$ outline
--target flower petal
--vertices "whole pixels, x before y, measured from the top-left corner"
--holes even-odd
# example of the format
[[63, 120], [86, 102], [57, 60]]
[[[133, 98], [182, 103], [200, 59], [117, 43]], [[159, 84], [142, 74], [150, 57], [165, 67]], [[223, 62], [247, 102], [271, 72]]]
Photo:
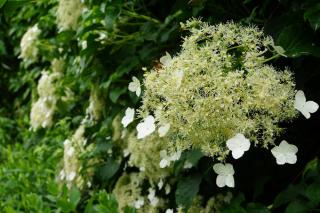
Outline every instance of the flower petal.
[[218, 175], [216, 179], [216, 183], [218, 187], [224, 187], [226, 184], [225, 177], [227, 176], [222, 175]]

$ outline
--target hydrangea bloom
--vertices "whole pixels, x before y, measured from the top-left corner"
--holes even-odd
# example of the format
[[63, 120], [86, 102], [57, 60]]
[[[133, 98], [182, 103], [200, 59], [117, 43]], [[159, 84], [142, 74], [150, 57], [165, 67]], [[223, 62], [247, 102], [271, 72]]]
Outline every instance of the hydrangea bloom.
[[20, 46], [21, 48], [21, 53], [19, 57], [26, 60], [30, 60], [35, 61], [37, 58], [38, 53], [38, 49], [36, 45], [36, 40], [37, 40], [39, 35], [41, 32], [37, 25], [36, 25], [32, 27], [28, 29], [28, 30], [23, 36], [21, 40]]
[[57, 24], [60, 31], [72, 29], [75, 30], [77, 26], [78, 22], [78, 20], [81, 14], [83, 9], [83, 5], [80, 0], [59, 0], [59, 3], [56, 15], [57, 15]]
[[[170, 130], [166, 136], [168, 150], [178, 150], [199, 149], [207, 156], [216, 157], [220, 160], [224, 159], [230, 151], [225, 145], [227, 140], [240, 133], [250, 138], [250, 142], [265, 147], [274, 143], [274, 139], [283, 129], [278, 124], [283, 121], [291, 120], [298, 115], [293, 106], [295, 91], [292, 75], [288, 70], [280, 71], [269, 65], [265, 64], [267, 52], [270, 48], [272, 39], [263, 35], [262, 31], [252, 27], [245, 27], [233, 23], [221, 24], [212, 26], [193, 18], [185, 24], [182, 24], [182, 28], [190, 31], [189, 36], [185, 37], [181, 51], [172, 56], [167, 54], [160, 59], [163, 66], [154, 67], [151, 71], [146, 72], [144, 81], [145, 89], [142, 104], [139, 110], [141, 117], [152, 114], [160, 125], [170, 123]], [[235, 157], [240, 157], [244, 147], [233, 152]]]
[[232, 164], [227, 163], [227, 164], [218, 163], [213, 166], [213, 170], [218, 174], [216, 181], [217, 186], [220, 187], [228, 186], [229, 187], [234, 187], [234, 179], [233, 174], [234, 176], [234, 170]]
[[286, 163], [291, 164], [295, 164], [297, 160], [297, 158], [296, 153], [298, 152], [298, 148], [294, 145], [289, 144], [287, 141], [283, 140], [279, 145], [280, 146], [275, 146], [275, 147], [271, 149], [271, 152], [276, 159], [277, 164], [282, 165]]
[[237, 133], [233, 138], [229, 139], [228, 139], [226, 144], [229, 149], [230, 150], [231, 150], [233, 158], [236, 159], [240, 158], [244, 153], [244, 152], [249, 150], [250, 146], [250, 141], [242, 134]]
[[138, 97], [140, 96], [141, 92], [141, 87], [140, 82], [137, 78], [133, 76], [132, 78], [132, 82], [129, 83], [128, 87], [129, 91], [134, 92], [135, 92]]
[[319, 106], [316, 102], [312, 101], [306, 101], [306, 99], [305, 95], [303, 91], [300, 90], [296, 92], [295, 98], [294, 107], [299, 111], [308, 119], [310, 118], [310, 113], [313, 113], [317, 111], [319, 107]]

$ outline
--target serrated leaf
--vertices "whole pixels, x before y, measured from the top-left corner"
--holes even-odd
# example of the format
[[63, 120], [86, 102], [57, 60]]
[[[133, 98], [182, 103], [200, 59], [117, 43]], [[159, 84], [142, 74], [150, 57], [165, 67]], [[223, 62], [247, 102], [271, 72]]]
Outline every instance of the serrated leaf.
[[180, 205], [188, 208], [191, 204], [192, 201], [197, 194], [199, 190], [199, 186], [201, 182], [201, 178], [202, 179], [200, 175], [192, 175], [192, 176], [181, 178], [178, 183], [177, 188], [175, 195], [177, 205]]

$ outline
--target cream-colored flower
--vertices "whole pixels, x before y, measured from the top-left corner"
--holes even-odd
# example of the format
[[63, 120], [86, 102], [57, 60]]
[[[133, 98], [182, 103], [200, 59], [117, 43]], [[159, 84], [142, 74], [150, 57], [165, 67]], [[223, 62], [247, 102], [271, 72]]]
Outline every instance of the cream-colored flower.
[[297, 158], [296, 153], [298, 152], [298, 148], [294, 145], [290, 144], [284, 140], [278, 145], [280, 146], [275, 146], [275, 147], [271, 149], [271, 152], [276, 159], [276, 161], [278, 165], [282, 165], [286, 163], [291, 164], [295, 164], [297, 160]]
[[164, 125], [159, 127], [158, 131], [159, 135], [159, 137], [164, 137], [168, 132], [170, 128], [170, 124], [166, 124]]
[[233, 158], [236, 159], [240, 158], [244, 153], [244, 152], [249, 150], [250, 146], [250, 141], [242, 134], [239, 133], [234, 136], [234, 137], [227, 140], [227, 146], [232, 153]]
[[127, 108], [125, 112], [125, 116], [122, 118], [121, 122], [123, 126], [123, 127], [127, 127], [134, 119], [135, 110], [134, 109], [129, 107], [130, 108]]
[[155, 120], [153, 116], [150, 115], [146, 117], [143, 122], [139, 123], [136, 128], [138, 132], [137, 138], [140, 139], [144, 138], [149, 135], [153, 133], [154, 132], [156, 128], [155, 124]]
[[172, 59], [171, 55], [167, 52], [166, 51], [166, 55], [161, 57], [160, 59], [160, 63], [164, 65], [165, 66], [169, 66], [171, 63]]
[[227, 163], [227, 164], [218, 163], [213, 166], [213, 170], [218, 174], [216, 181], [217, 186], [220, 187], [228, 186], [229, 187], [234, 187], [234, 179], [233, 174], [234, 176], [234, 170], [232, 164]]
[[141, 92], [141, 87], [140, 82], [134, 75], [132, 78], [132, 82], [129, 83], [128, 87], [129, 91], [134, 92], [135, 92], [138, 97], [140, 96]]
[[298, 90], [295, 96], [294, 108], [298, 110], [308, 119], [310, 118], [310, 113], [314, 113], [318, 110], [319, 106], [316, 102], [312, 101], [306, 101], [306, 98], [304, 93], [302, 90]]

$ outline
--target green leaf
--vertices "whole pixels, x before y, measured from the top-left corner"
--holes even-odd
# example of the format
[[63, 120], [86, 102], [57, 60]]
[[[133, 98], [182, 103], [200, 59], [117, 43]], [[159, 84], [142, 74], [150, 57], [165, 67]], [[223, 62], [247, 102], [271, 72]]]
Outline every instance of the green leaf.
[[299, 201], [294, 201], [292, 202], [288, 205], [288, 206], [285, 211], [285, 213], [305, 213], [310, 212], [306, 206], [305, 203], [303, 203]]
[[76, 208], [80, 200], [81, 196], [80, 191], [75, 187], [73, 187], [70, 192], [69, 196], [71, 205], [73, 206], [73, 209], [77, 209]]
[[118, 170], [120, 166], [120, 164], [115, 161], [111, 161], [111, 160], [107, 162], [101, 167], [100, 166], [99, 173], [99, 174], [102, 179], [103, 180], [107, 180], [114, 176], [115, 174]]
[[303, 177], [307, 176], [306, 175], [306, 174], [313, 173], [315, 170], [316, 172], [316, 170], [318, 166], [318, 158], [316, 158], [308, 162], [304, 169], [303, 173]]
[[276, 198], [274, 202], [273, 207], [276, 208], [291, 201], [299, 195], [303, 193], [305, 189], [305, 185], [301, 184], [299, 185], [289, 185], [289, 186], [286, 190], [281, 192]]
[[306, 10], [304, 14], [304, 16], [305, 20], [309, 21], [310, 24], [312, 28], [316, 31], [320, 26], [320, 3], [314, 5]]
[[114, 103], [116, 103], [119, 97], [127, 91], [127, 88], [125, 87], [117, 87], [119, 88], [111, 89], [111, 90], [109, 94], [109, 96], [110, 100]]
[[246, 209], [248, 213], [268, 213], [271, 211], [268, 208], [261, 204], [257, 203], [250, 203], [248, 204]]
[[295, 25], [290, 25], [283, 28], [283, 29], [280, 33], [276, 41], [277, 46], [281, 46], [285, 51], [285, 54], [282, 50], [282, 53], [289, 57], [298, 57], [302, 55], [312, 55], [318, 57], [320, 57], [320, 47], [316, 46], [314, 42], [314, 38], [311, 32], [307, 29], [301, 24], [293, 24]]
[[175, 195], [176, 201], [177, 204], [187, 208], [190, 206], [193, 199], [195, 197], [199, 190], [199, 186], [201, 182], [201, 178], [202, 179], [200, 175], [191, 175], [191, 176], [183, 178], [180, 179], [178, 183], [177, 188]]
[[4, 4], [5, 4], [7, 0], [0, 0], [0, 8], [2, 8]]
[[310, 185], [309, 185], [306, 190], [305, 195], [312, 201], [316, 202], [320, 202], [320, 183], [314, 183]]
[[200, 157], [203, 157], [203, 153], [199, 150], [193, 150], [189, 152], [188, 152], [186, 156], [186, 160], [192, 164], [193, 166], [197, 165], [198, 161], [202, 158]]

